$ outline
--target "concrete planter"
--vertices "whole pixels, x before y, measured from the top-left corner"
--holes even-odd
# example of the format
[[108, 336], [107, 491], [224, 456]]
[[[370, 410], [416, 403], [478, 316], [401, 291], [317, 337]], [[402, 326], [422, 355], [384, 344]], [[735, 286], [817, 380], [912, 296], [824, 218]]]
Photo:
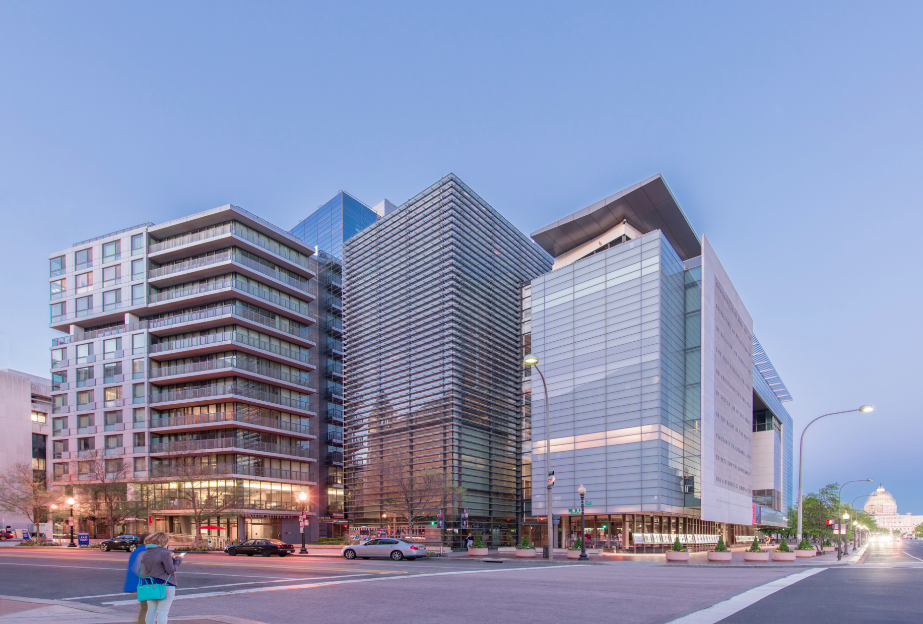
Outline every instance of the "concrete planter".
[[781, 552], [773, 551], [771, 554], [772, 561], [787, 562], [793, 562], [795, 559], [795, 552]]
[[709, 551], [707, 554], [708, 561], [719, 562], [730, 562], [732, 558], [732, 552], [721, 552]]
[[536, 557], [536, 549], [533, 548], [529, 549], [524, 549], [516, 548], [516, 556], [519, 557], [533, 558]]
[[572, 550], [568, 549], [567, 552], [567, 558], [570, 559], [579, 559], [581, 552], [580, 550]]
[[489, 548], [476, 548], [470, 547], [466, 550], [468, 550], [468, 556], [487, 556]]
[[666, 551], [666, 560], [669, 562], [688, 562], [690, 553], [687, 551], [673, 552], [675, 551]]
[[746, 551], [743, 553], [744, 557], [744, 561], [755, 562], [768, 562], [770, 557], [770, 552], [748, 552]]
[[813, 549], [809, 550], [796, 550], [794, 551], [797, 558], [808, 558], [816, 556], [817, 551]]
[[834, 552], [837, 550], [836, 546], [823, 546], [822, 548], [824, 553]]

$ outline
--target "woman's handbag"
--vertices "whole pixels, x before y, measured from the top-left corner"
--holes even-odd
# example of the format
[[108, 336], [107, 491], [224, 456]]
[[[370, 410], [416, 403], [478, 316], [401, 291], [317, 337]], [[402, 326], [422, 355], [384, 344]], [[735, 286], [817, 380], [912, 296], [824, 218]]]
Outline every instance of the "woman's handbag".
[[162, 600], [166, 598], [167, 588], [167, 584], [171, 575], [164, 583], [156, 583], [152, 577], [145, 577], [140, 579], [137, 589], [137, 593], [138, 601], [158, 600]]

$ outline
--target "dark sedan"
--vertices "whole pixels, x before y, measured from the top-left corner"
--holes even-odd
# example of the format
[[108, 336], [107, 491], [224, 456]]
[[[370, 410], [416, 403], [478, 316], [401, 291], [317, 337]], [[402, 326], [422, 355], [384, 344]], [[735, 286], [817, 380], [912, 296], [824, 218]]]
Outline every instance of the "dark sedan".
[[252, 539], [239, 544], [226, 547], [225, 551], [228, 555], [233, 556], [240, 554], [245, 554], [248, 556], [252, 556], [256, 554], [266, 557], [276, 554], [281, 557], [285, 557], [289, 554], [294, 554], [294, 546], [275, 539]]
[[104, 552], [112, 550], [122, 550], [130, 552], [134, 551], [137, 546], [141, 545], [141, 540], [138, 536], [132, 535], [123, 535], [100, 542], [100, 549]]

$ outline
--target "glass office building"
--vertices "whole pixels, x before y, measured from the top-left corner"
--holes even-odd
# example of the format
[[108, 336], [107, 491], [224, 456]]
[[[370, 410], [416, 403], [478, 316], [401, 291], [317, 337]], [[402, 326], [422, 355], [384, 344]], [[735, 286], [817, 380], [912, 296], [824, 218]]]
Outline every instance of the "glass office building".
[[[549, 389], [550, 434], [544, 423], [545, 396], [537, 375], [525, 368], [523, 391], [525, 494], [524, 528], [537, 543], [545, 543], [544, 517], [549, 512], [562, 517], [556, 542], [579, 538], [579, 484], [587, 487], [588, 540], [598, 546], [664, 549], [677, 537], [706, 549], [721, 535], [732, 542], [753, 535], [754, 525], [786, 525], [785, 513], [792, 499], [792, 420], [781, 404], [791, 397], [753, 333], [753, 321], [706, 237], [700, 240], [660, 176], [656, 176], [533, 233], [533, 238], [555, 257], [554, 270], [535, 279], [523, 289], [523, 350], [537, 355]], [[549, 504], [543, 482], [547, 470], [555, 470], [556, 481]], [[539, 487], [530, 488], [528, 468]], [[550, 435], [550, 466], [545, 450]]]
[[345, 533], [343, 431], [343, 336], [342, 261], [343, 245], [350, 238], [376, 221], [380, 216], [375, 209], [384, 214], [380, 204], [373, 209], [347, 193], [341, 191], [292, 229], [290, 233], [315, 248], [318, 265], [318, 281], [321, 290], [319, 301], [321, 318], [318, 323], [319, 339], [319, 372], [322, 378], [318, 401], [318, 409], [321, 416], [319, 482], [320, 537], [340, 536]]
[[[491, 545], [511, 545], [516, 538], [520, 491], [520, 294], [523, 284], [551, 269], [551, 257], [519, 231], [457, 177], [448, 175], [348, 241], [345, 246], [346, 472], [350, 526], [387, 525], [391, 493], [385, 488], [382, 467], [398, 466], [414, 479], [438, 472], [456, 489], [439, 502], [445, 523], [443, 539], [458, 546], [463, 533], [476, 530]], [[416, 521], [428, 527], [436, 520], [434, 512]]]

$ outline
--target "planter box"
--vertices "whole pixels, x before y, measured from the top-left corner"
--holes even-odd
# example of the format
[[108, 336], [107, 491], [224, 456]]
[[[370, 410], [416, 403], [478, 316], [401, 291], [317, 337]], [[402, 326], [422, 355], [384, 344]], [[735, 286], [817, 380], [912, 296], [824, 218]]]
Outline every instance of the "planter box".
[[469, 556], [487, 556], [489, 549], [485, 547], [483, 548], [475, 548], [471, 547], [467, 549]]
[[810, 550], [795, 550], [796, 558], [808, 558], [816, 556], [817, 551], [812, 549]]
[[688, 562], [690, 554], [688, 551], [680, 552], [668, 551], [664, 554], [666, 554], [666, 560], [676, 562]]
[[496, 550], [498, 550], [498, 554], [515, 554], [516, 550], [518, 550], [514, 547], [500, 547]]
[[836, 552], [837, 548], [836, 546], [823, 546], [822, 548], [824, 553], [835, 552]]
[[744, 561], [757, 562], [768, 562], [770, 557], [770, 552], [748, 552], [746, 551], [743, 553], [744, 557]]
[[516, 556], [519, 557], [532, 557], [532, 558], [536, 557], [536, 549], [532, 548], [533, 549], [522, 549], [516, 548]]
[[581, 552], [580, 550], [567, 550], [567, 558], [570, 559], [579, 559]]
[[730, 562], [732, 557], [732, 552], [721, 552], [709, 551], [707, 554], [708, 561], [721, 562]]
[[771, 554], [772, 561], [787, 562], [793, 562], [795, 559], [795, 552], [781, 552], [773, 551]]

